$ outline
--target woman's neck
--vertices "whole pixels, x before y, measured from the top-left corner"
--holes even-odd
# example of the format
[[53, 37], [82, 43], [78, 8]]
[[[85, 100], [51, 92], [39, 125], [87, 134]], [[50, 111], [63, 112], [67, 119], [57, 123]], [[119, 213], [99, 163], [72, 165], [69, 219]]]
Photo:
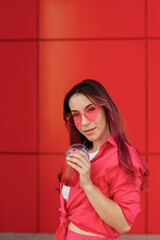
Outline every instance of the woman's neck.
[[93, 146], [90, 152], [95, 152], [99, 150], [101, 146], [111, 135], [109, 128], [107, 132], [107, 133], [104, 138], [98, 141], [93, 142]]

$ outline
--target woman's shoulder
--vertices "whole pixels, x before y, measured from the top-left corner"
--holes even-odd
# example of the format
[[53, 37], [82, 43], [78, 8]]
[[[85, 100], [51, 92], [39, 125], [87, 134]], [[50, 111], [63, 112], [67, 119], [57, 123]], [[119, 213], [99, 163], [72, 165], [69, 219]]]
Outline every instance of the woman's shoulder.
[[[133, 166], [134, 169], [138, 171], [142, 168], [143, 168], [142, 165], [142, 161], [144, 161], [141, 155], [134, 146], [131, 145], [127, 143], [126, 144], [130, 154], [131, 162]], [[119, 158], [118, 153], [119, 152], [115, 149], [111, 149], [113, 150], [111, 156], [110, 154], [110, 159], [107, 159], [110, 161], [107, 161], [107, 170], [111, 173], [112, 171], [113, 175], [115, 171], [116, 173], [118, 170], [122, 170], [120, 166]]]

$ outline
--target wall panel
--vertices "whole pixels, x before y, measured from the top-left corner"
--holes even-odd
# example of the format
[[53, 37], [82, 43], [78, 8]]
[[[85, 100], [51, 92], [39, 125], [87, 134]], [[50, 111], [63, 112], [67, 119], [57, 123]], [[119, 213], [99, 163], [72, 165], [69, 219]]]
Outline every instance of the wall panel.
[[0, 93], [0, 104], [1, 108], [0, 127], [0, 151], [5, 152], [15, 152], [22, 151], [26, 152], [31, 151], [31, 152], [36, 151], [37, 145], [37, 102], [37, 64], [36, 60], [37, 54], [37, 46], [35, 42], [0, 42], [0, 50], [1, 54], [0, 63], [1, 68], [0, 75], [1, 82]]
[[1, 194], [0, 201], [0, 231], [4, 231], [30, 232], [36, 232], [37, 228], [37, 160], [36, 156], [30, 155], [0, 155], [0, 196]]
[[22, 0], [13, 0], [15, 1], [9, 0], [2, 0], [4, 1], [0, 1], [0, 39], [19, 39], [32, 38], [36, 38], [37, 36], [37, 0], [26, 0], [28, 1]]
[[59, 194], [58, 190], [55, 189], [59, 188], [59, 185], [57, 175], [62, 169], [65, 159], [65, 155], [60, 155], [55, 154], [51, 155], [44, 155], [40, 157], [40, 175], [39, 184], [40, 188], [39, 201], [39, 228], [40, 232], [55, 232], [59, 222]]
[[147, 11], [148, 17], [147, 21], [148, 27], [148, 37], [160, 37], [160, 16], [159, 12], [160, 6], [160, 1], [158, 0], [147, 0]]
[[86, 1], [84, 0], [78, 1], [68, 0], [70, 1], [60, 0], [40, 0], [40, 37], [44, 38], [97, 38], [114, 37], [118, 38], [123, 37], [144, 37], [145, 31], [144, 15], [145, 13], [144, 0], [139, 0], [129, 1], [125, 0], [121, 1], [112, 1], [100, 0], [102, 1], [95, 0], [94, 2], [91, 0]]
[[150, 40], [148, 43], [148, 94], [148, 123], [149, 121], [148, 136], [149, 152], [155, 152], [160, 153], [160, 140], [159, 142], [160, 136], [160, 124], [159, 126], [160, 118], [159, 108], [160, 98], [160, 73], [159, 69], [160, 63], [160, 57], [159, 59], [160, 53], [160, 40]]

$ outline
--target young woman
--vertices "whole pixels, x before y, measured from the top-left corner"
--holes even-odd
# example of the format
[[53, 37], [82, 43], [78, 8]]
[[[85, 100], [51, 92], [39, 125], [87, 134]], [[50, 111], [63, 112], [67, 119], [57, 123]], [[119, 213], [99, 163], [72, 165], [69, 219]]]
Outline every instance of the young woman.
[[60, 198], [61, 204], [60, 211], [61, 215], [60, 220], [60, 224], [55, 236], [55, 240], [84, 240], [99, 239], [113, 240], [119, 237], [121, 233], [128, 232], [135, 220], [136, 215], [140, 212], [140, 192], [148, 177], [149, 173], [147, 168], [139, 153], [130, 143], [126, 136], [118, 110], [105, 88], [98, 82], [94, 80], [87, 79], [74, 86], [68, 93], [64, 100], [64, 119], [69, 132], [70, 140], [70, 144], [77, 143], [85, 143], [89, 150], [89, 159], [87, 154], [81, 150], [77, 150], [69, 155], [68, 164], [79, 173], [79, 181], [75, 187], [67, 187], [60, 183]]

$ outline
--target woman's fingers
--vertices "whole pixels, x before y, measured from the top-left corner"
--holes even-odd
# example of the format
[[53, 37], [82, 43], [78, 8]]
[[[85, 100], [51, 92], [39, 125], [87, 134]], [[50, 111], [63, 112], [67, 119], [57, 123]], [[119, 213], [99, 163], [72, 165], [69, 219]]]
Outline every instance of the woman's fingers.
[[85, 162], [84, 161], [73, 156], [68, 157], [65, 159], [69, 160], [66, 162], [71, 163], [73, 164], [71, 165], [75, 164], [73, 165], [77, 166], [81, 168], [85, 168], [86, 166]]
[[87, 154], [84, 152], [80, 150], [75, 150], [77, 151], [70, 152], [70, 154], [68, 154], [66, 158], [69, 165], [77, 171], [78, 171], [80, 175], [79, 179], [79, 183], [82, 188], [90, 181], [91, 181], [90, 176], [90, 168], [91, 166], [90, 161]]
[[73, 162], [74, 160], [77, 165], [80, 160], [83, 164], [87, 165], [90, 165], [90, 162], [88, 158], [88, 155], [84, 152], [80, 150], [75, 150], [77, 151], [71, 152], [71, 153], [67, 155], [67, 160], [69, 158], [73, 160]]
[[67, 161], [69, 165], [75, 169], [80, 173], [82, 174], [84, 172], [88, 171], [89, 168], [90, 170], [90, 162], [86, 153], [82, 154], [81, 154], [80, 150], [79, 152], [75, 152], [68, 155], [67, 155], [66, 159], [69, 161]]

